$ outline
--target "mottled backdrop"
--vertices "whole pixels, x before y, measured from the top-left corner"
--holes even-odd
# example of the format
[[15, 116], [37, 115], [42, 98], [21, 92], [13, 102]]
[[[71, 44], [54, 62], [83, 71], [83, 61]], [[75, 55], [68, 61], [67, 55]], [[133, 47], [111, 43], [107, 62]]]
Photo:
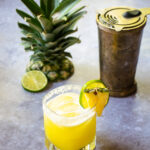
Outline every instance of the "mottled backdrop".
[[[141, 8], [142, 7], [150, 7], [150, 0], [113, 0], [115, 1], [107, 0], [83, 0], [79, 5], [83, 4], [87, 5], [88, 14], [79, 22], [79, 32], [77, 34], [81, 39], [83, 43], [73, 46], [67, 50], [72, 52], [75, 68], [75, 73], [69, 80], [51, 85], [44, 91], [40, 93], [29, 93], [22, 89], [20, 82], [21, 78], [25, 71], [25, 67], [29, 59], [30, 53], [25, 53], [20, 43], [20, 38], [21, 36], [19, 28], [17, 26], [17, 21], [22, 19], [14, 12], [16, 8], [26, 9], [19, 0], [0, 0], [0, 150], [46, 150], [44, 143], [43, 114], [42, 116], [42, 98], [49, 90], [64, 84], [76, 83], [77, 84], [82, 84], [89, 80], [99, 78], [98, 47], [97, 30], [95, 18], [97, 10], [107, 7], [114, 6], [128, 6]], [[150, 150], [150, 17], [148, 17], [147, 25], [144, 30], [144, 32], [140, 54], [137, 70], [136, 79], [138, 83], [138, 93], [128, 98], [110, 98], [110, 102], [104, 112], [102, 117], [97, 119], [97, 146], [96, 150]]]

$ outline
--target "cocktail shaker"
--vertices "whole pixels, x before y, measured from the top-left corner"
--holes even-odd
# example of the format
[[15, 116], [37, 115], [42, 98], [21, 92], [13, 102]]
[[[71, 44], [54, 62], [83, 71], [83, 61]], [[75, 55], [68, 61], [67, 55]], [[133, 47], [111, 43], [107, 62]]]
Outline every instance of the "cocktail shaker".
[[99, 39], [99, 43], [100, 65], [100, 77], [101, 79], [106, 85], [109, 88], [111, 97], [112, 96], [118, 97], [122, 97], [130, 95], [136, 92], [137, 88], [135, 77], [137, 62], [138, 62], [139, 52], [142, 36], [143, 29], [146, 23], [147, 19], [146, 15], [150, 14], [150, 8], [146, 8], [138, 9], [126, 7], [114, 7], [112, 8], [105, 9], [97, 13], [96, 22], [97, 20]]

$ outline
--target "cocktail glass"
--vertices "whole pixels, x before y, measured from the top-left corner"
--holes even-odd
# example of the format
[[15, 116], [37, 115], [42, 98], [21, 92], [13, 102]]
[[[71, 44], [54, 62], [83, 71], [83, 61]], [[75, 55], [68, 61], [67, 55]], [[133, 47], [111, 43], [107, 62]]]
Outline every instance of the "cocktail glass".
[[[49, 150], [93, 150], [95, 149], [96, 141], [95, 143], [96, 135], [96, 116], [95, 107], [86, 109], [86, 110], [81, 112], [79, 115], [71, 117], [65, 116], [63, 116], [59, 114], [50, 108], [48, 105], [50, 101], [54, 100], [57, 96], [69, 93], [74, 93], [79, 95], [81, 88], [80, 86], [74, 85], [66, 85], [57, 88], [51, 91], [44, 97], [43, 102], [44, 121], [45, 135], [45, 142], [48, 149]], [[79, 102], [78, 105], [80, 105]]]

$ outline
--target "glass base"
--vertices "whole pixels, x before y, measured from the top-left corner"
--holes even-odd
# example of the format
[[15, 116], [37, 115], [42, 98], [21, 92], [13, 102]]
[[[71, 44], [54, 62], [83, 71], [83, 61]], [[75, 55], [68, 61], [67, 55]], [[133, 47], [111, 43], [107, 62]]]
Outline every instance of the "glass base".
[[[79, 150], [95, 150], [96, 148], [96, 136], [93, 141], [91, 143], [84, 147]], [[45, 137], [45, 144], [48, 150], [61, 150], [59, 149], [49, 141], [47, 137]]]

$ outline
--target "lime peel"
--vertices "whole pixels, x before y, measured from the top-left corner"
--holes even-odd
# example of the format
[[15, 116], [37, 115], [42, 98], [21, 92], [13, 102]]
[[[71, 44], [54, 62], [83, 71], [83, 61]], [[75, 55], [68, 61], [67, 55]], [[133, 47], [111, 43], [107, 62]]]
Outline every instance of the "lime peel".
[[48, 82], [47, 78], [43, 72], [37, 70], [33, 70], [33, 71], [26, 72], [24, 76], [22, 78], [21, 83], [24, 89], [31, 92], [38, 92], [44, 89], [48, 83]]
[[102, 113], [104, 108], [107, 104], [109, 100], [109, 91], [101, 80], [91, 80], [89, 81], [85, 84], [83, 86], [81, 90], [80, 95], [79, 101], [81, 106], [84, 108], [91, 108], [95, 106], [96, 106], [96, 111], [98, 116], [100, 116]]

